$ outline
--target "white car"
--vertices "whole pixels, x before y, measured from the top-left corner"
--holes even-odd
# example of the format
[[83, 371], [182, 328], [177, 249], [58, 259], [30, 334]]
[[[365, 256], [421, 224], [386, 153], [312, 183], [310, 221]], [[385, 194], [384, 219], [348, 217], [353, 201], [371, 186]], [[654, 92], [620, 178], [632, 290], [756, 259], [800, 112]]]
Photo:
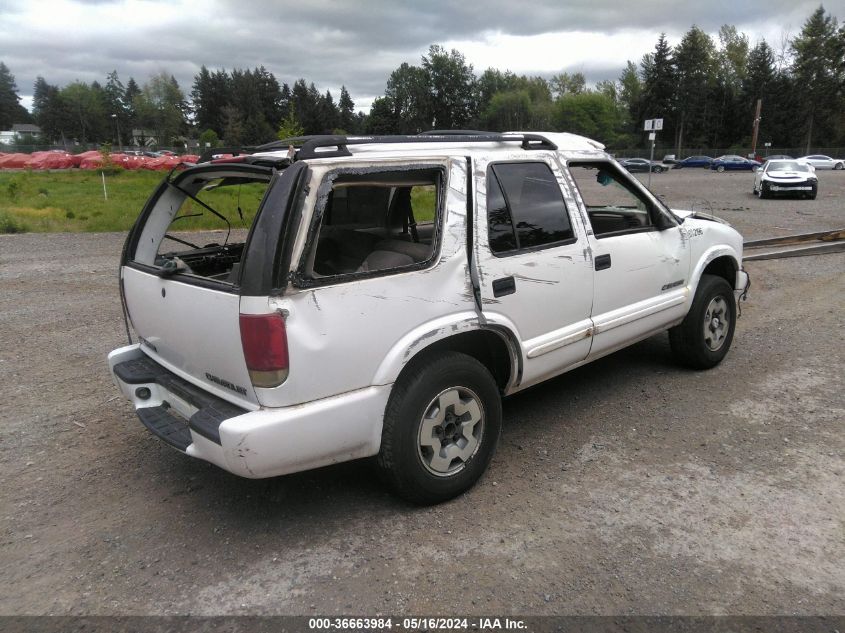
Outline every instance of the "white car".
[[818, 179], [815, 174], [815, 169], [812, 165], [794, 160], [770, 160], [756, 173], [754, 185], [754, 193], [762, 199], [779, 195], [795, 195], [811, 199], [816, 199], [818, 188]]
[[845, 169], [845, 160], [841, 159], [835, 159], [825, 155], [809, 155], [796, 159], [800, 162], [812, 165], [816, 169], [829, 169], [840, 170]]
[[[271, 144], [258, 153], [205, 162], [168, 175], [149, 200], [127, 238], [120, 267], [121, 298], [137, 340], [108, 354], [114, 380], [149, 431], [176, 449], [247, 478], [270, 477], [373, 455], [385, 479], [401, 496], [418, 503], [440, 502], [468, 490], [485, 470], [495, 451], [501, 428], [501, 399], [667, 329], [679, 361], [699, 369], [717, 366], [731, 347], [737, 315], [736, 298], [747, 289], [748, 275], [741, 269], [743, 237], [721, 220], [670, 209], [604, 152], [602, 144], [571, 134], [506, 133], [401, 137], [313, 137]], [[203, 233], [189, 232], [199, 215], [218, 218], [226, 233], [204, 245]]]

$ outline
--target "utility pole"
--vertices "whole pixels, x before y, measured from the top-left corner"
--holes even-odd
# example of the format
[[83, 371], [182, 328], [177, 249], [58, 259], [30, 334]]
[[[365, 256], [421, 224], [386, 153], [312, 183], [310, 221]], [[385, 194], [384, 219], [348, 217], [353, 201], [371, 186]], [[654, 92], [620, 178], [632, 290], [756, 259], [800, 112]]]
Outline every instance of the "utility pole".
[[113, 113], [110, 117], [115, 120], [117, 133], [117, 138], [119, 149], [122, 153], [122, 141], [120, 132], [119, 121], [118, 115]]
[[757, 144], [760, 120], [761, 120], [761, 99], [757, 99], [756, 106], [755, 117], [753, 123], [752, 146], [752, 153], [753, 157], [756, 157], [756, 148]]

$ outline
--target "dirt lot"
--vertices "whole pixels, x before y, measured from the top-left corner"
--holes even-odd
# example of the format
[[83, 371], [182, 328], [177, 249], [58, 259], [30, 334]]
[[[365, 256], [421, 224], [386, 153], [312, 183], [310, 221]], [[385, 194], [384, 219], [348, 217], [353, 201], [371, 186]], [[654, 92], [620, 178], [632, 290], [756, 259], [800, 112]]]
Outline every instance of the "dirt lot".
[[[116, 266], [122, 234], [0, 235], [0, 373], [3, 386], [0, 426], [0, 614], [495, 614], [832, 614], [845, 612], [845, 343], [845, 254], [749, 263], [753, 284], [729, 358], [715, 370], [699, 374], [677, 368], [662, 335], [505, 401], [504, 438], [490, 471], [469, 494], [436, 508], [410, 508], [382, 490], [367, 463], [359, 462], [271, 480], [245, 481], [173, 451], [147, 433], [111, 383], [105, 364], [106, 352], [125, 341], [116, 286]], [[820, 172], [821, 192], [817, 201], [760, 201], [751, 196], [751, 175], [682, 171], [653, 176], [653, 188], [676, 207], [710, 208], [752, 238], [845, 226], [845, 173]]]

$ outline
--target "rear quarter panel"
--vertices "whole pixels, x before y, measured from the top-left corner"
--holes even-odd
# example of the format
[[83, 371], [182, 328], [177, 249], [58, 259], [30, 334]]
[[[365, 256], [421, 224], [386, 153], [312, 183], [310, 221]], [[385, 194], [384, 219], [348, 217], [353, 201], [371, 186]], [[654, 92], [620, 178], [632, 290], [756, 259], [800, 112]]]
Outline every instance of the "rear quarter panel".
[[[285, 383], [275, 389], [255, 389], [261, 404], [269, 407], [294, 405], [374, 385], [392, 383], [403, 366], [426, 345], [452, 332], [471, 328], [477, 315], [467, 267], [466, 248], [466, 170], [457, 159], [448, 164], [449, 177], [446, 186], [439, 254], [431, 267], [421, 270], [391, 273], [380, 276], [305, 289], [290, 288], [284, 296], [272, 298], [242, 297], [241, 313], [258, 313], [280, 309], [287, 313], [286, 321], [290, 360], [290, 374]], [[313, 209], [315, 190], [326, 170], [315, 166], [306, 208]], [[300, 255], [307, 245], [300, 243]]]

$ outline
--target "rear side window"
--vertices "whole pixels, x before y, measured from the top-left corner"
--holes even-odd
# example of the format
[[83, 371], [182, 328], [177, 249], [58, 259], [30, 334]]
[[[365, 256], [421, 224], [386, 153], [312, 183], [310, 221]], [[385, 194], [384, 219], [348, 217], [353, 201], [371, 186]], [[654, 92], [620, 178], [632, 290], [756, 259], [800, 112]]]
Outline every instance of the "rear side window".
[[520, 163], [496, 163], [488, 169], [487, 205], [488, 217], [488, 239], [492, 253], [503, 255], [523, 250], [545, 247], [574, 239], [574, 235], [560, 187], [549, 166], [542, 162], [524, 162]]
[[442, 180], [442, 167], [408, 167], [384, 171], [375, 169], [362, 172], [341, 170], [329, 174], [320, 186], [328, 191], [325, 203], [314, 218], [319, 222], [313, 247], [300, 271], [300, 282], [333, 281], [340, 277], [392, 272], [427, 266], [433, 260], [436, 244], [436, 218], [440, 203], [440, 184]]

